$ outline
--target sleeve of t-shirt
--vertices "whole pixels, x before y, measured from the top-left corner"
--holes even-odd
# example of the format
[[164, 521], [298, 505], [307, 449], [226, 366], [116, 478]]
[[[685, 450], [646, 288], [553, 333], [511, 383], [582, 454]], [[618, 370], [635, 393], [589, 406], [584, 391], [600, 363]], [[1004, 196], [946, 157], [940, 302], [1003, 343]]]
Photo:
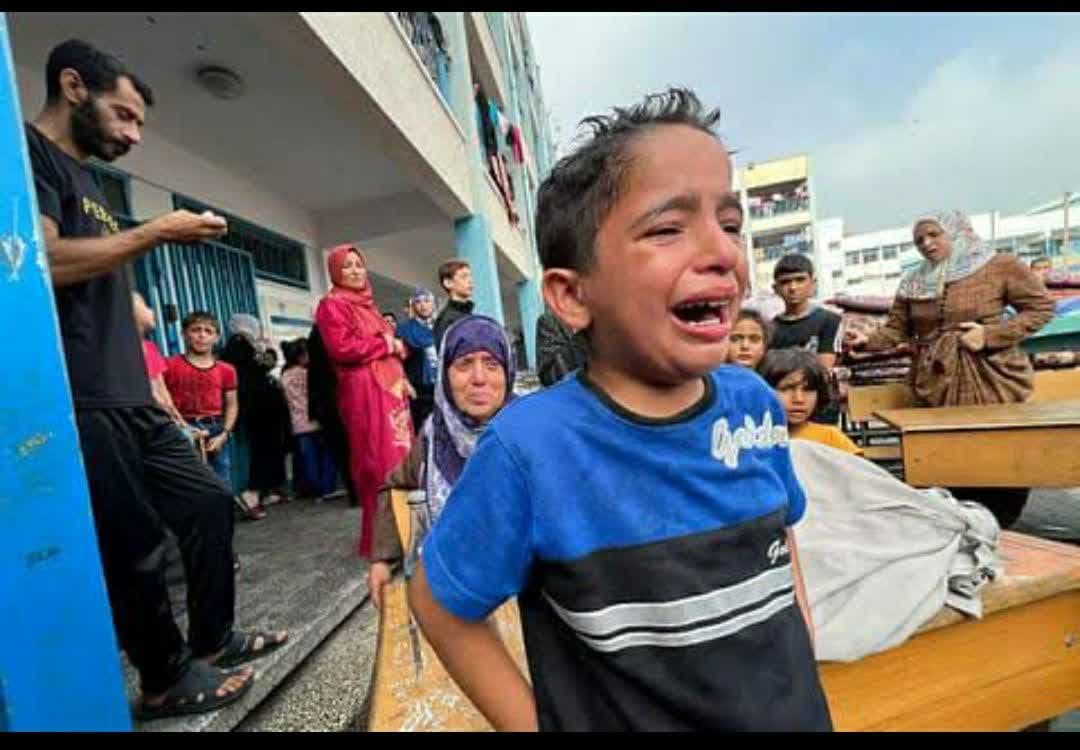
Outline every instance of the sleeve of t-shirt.
[[222, 388], [224, 391], [235, 390], [238, 388], [238, 378], [237, 373], [234, 367], [228, 363], [220, 362], [219, 365], [223, 367], [221, 378]]
[[443, 608], [462, 619], [473, 621], [482, 620], [503, 602], [519, 593], [525, 584], [532, 559], [532, 507], [524, 476], [513, 456], [491, 428], [484, 432], [440, 515], [422, 546], [421, 558], [433, 597]]
[[818, 352], [822, 354], [836, 353], [836, 347], [841, 318], [827, 310], [822, 325], [819, 341]]
[[[806, 496], [796, 476], [791, 457], [789, 444], [774, 447], [776, 454], [775, 468], [778, 473], [787, 493], [787, 512], [785, 522], [787, 526], [793, 526], [801, 519], [805, 512], [806, 502]], [[775, 424], [787, 424], [786, 416], [781, 405], [775, 395], [770, 390], [767, 394], [769, 401], [769, 409]]]
[[49, 162], [35, 138], [28, 136], [27, 140], [29, 157], [34, 180], [39, 212], [55, 221], [58, 225], [62, 224], [62, 213], [59, 178], [54, 168]]
[[144, 357], [146, 364], [148, 375], [150, 380], [154, 380], [165, 373], [168, 368], [167, 362], [162, 356], [154, 343], [149, 340], [143, 340]]

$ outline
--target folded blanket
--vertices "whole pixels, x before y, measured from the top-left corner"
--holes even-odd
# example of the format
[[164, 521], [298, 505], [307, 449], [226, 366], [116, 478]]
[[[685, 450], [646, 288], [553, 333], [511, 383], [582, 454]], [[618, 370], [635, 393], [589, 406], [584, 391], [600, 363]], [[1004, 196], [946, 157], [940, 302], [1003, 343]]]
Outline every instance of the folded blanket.
[[901, 644], [946, 605], [975, 617], [981, 616], [980, 589], [1004, 570], [997, 556], [999, 527], [992, 513], [977, 503], [957, 501], [944, 489], [917, 490], [901, 482], [883, 468], [856, 456], [810, 441], [791, 440], [791, 453], [795, 469], [808, 501], [804, 518], [793, 528], [816, 635], [815, 650], [818, 661], [851, 661]]

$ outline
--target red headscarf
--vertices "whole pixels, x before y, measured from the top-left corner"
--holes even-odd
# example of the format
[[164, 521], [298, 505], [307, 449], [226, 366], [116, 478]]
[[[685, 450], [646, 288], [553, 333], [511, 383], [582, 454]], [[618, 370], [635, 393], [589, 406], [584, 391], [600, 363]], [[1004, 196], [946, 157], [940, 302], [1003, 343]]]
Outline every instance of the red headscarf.
[[[365, 256], [355, 245], [343, 244], [332, 249], [327, 261], [332, 287], [329, 296], [348, 302], [354, 312], [361, 335], [370, 336], [394, 335], [394, 329], [382, 316], [374, 302], [370, 281], [366, 280], [363, 287], [358, 289], [347, 287], [343, 284], [342, 274], [345, 263], [350, 253], [354, 253], [368, 270], [368, 264]], [[372, 365], [376, 380], [382, 388], [399, 398], [403, 398], [404, 386], [404, 371], [400, 360], [396, 357], [385, 357], [375, 361]]]

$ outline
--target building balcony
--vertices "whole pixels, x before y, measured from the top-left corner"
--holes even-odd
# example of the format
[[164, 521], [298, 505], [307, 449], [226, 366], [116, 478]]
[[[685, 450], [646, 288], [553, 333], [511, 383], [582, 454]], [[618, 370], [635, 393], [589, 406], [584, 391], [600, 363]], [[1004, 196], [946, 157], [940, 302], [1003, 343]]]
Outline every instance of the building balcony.
[[753, 219], [761, 219], [791, 213], [809, 211], [809, 198], [805, 199], [790, 199], [772, 202], [766, 202], [759, 205], [750, 205], [750, 214]]
[[757, 235], [765, 233], [773, 233], [781, 230], [797, 228], [812, 224], [813, 218], [808, 208], [790, 211], [759, 217], [755, 216], [753, 208], [751, 208], [750, 227], [752, 234]]

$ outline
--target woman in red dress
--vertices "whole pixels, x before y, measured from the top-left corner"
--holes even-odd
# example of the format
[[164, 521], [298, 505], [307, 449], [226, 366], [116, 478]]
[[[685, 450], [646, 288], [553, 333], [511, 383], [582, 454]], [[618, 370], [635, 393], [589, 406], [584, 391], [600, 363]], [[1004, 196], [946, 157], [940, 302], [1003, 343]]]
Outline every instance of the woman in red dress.
[[333, 289], [318, 303], [316, 324], [337, 377], [338, 406], [348, 437], [351, 475], [360, 499], [362, 518], [359, 553], [363, 558], [370, 558], [372, 544], [372, 526], [377, 494], [388, 473], [394, 469], [409, 452], [413, 436], [407, 397], [407, 383], [402, 363], [407, 351], [375, 306], [368, 277], [366, 258], [354, 245], [340, 245], [331, 252], [327, 262]]

